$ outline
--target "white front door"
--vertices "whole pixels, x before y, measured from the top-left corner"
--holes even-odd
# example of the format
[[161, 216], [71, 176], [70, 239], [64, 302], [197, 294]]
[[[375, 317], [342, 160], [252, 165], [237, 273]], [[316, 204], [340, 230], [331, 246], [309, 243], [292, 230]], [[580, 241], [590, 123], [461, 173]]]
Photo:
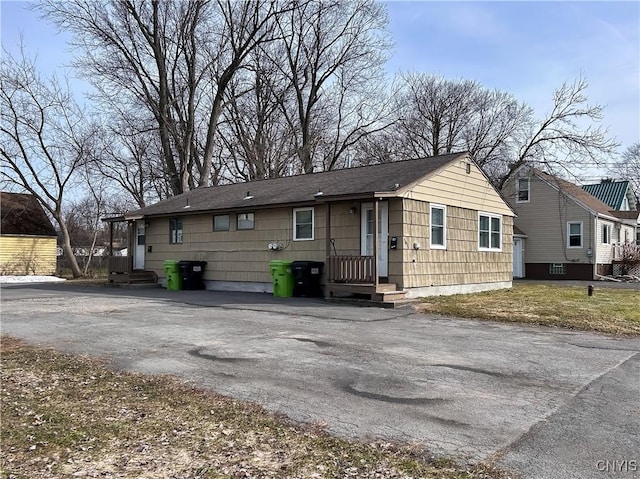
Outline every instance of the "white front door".
[[514, 238], [513, 243], [513, 278], [521, 278], [524, 276], [523, 271], [523, 240], [520, 238]]
[[134, 259], [134, 269], [138, 269], [143, 270], [145, 267], [145, 225], [144, 221], [136, 221], [135, 226], [136, 236], [135, 240]]
[[[378, 202], [378, 277], [388, 277], [388, 202]], [[374, 208], [372, 203], [364, 203], [361, 209], [361, 254], [364, 256], [374, 256], [373, 245], [374, 223]]]

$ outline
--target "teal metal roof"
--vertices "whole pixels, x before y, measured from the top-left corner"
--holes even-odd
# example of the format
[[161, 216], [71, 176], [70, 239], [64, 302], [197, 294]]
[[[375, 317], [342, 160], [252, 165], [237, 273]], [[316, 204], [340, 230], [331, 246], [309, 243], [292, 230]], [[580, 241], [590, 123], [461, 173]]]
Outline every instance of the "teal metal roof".
[[619, 210], [621, 207], [626, 196], [629, 185], [628, 181], [604, 181], [598, 184], [584, 185], [581, 188], [593, 196], [594, 196], [614, 210]]

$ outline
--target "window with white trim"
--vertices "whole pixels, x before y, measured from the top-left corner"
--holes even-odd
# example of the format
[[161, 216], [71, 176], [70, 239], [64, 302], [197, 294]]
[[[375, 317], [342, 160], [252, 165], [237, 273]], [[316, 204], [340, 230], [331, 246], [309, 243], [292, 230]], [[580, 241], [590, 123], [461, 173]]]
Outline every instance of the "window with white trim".
[[295, 208], [293, 211], [293, 240], [297, 241], [314, 240], [314, 210], [313, 206], [308, 208]]
[[434, 249], [446, 249], [446, 207], [441, 205], [434, 205], [436, 204], [430, 206], [430, 246]]
[[605, 244], [610, 244], [611, 242], [611, 225], [607, 224], [602, 224], [602, 243]]
[[253, 212], [249, 213], [237, 213], [237, 230], [250, 230], [254, 229], [255, 225], [254, 213]]
[[530, 178], [518, 178], [517, 181], [517, 189], [516, 202], [521, 203], [530, 202]]
[[183, 244], [183, 223], [182, 218], [171, 218], [169, 222], [170, 238], [170, 244]]
[[479, 213], [479, 226], [478, 230], [479, 234], [479, 249], [485, 251], [501, 251], [502, 247], [501, 230], [502, 216], [488, 213]]
[[567, 248], [583, 248], [583, 222], [567, 222]]

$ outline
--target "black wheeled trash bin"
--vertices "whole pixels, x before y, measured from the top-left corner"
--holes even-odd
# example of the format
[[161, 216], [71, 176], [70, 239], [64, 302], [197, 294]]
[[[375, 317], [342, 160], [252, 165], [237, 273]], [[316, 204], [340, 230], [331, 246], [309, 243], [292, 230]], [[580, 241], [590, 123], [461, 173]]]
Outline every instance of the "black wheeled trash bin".
[[322, 297], [323, 295], [320, 281], [324, 265], [324, 262], [310, 261], [294, 261], [291, 266], [294, 282], [293, 296], [318, 297]]
[[179, 261], [180, 274], [182, 278], [182, 290], [198, 290], [205, 289], [205, 286], [203, 278], [204, 269], [207, 262], [203, 261]]

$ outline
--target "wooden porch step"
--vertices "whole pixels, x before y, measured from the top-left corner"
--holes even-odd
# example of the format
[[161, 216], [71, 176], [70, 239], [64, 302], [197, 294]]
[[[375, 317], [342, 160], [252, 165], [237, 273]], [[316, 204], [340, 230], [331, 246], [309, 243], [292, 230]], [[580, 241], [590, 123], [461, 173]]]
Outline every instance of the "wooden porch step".
[[372, 295], [372, 299], [379, 300], [385, 302], [390, 302], [402, 300], [406, 299], [406, 291], [381, 291], [383, 292], [378, 291], [375, 295]]

